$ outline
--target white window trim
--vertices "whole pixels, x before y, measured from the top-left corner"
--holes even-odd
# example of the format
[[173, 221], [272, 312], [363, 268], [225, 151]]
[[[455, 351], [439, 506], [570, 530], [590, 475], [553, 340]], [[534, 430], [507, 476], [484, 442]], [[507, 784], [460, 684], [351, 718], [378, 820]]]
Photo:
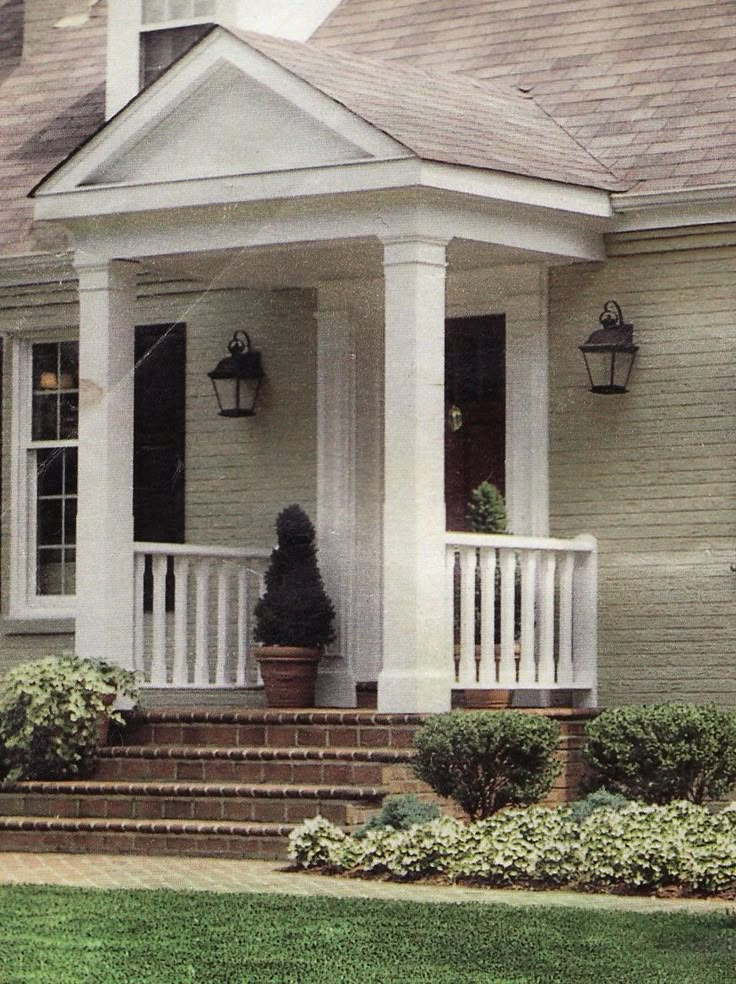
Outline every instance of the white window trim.
[[[12, 337], [10, 346], [12, 364], [11, 385], [10, 550], [9, 616], [14, 619], [49, 619], [72, 618], [76, 616], [76, 598], [72, 595], [36, 595], [35, 588], [36, 549], [35, 499], [36, 495], [35, 475], [29, 466], [32, 428], [32, 347], [35, 342], [77, 341], [75, 329], [68, 328], [32, 337]], [[59, 446], [70, 447], [79, 446], [77, 441], [34, 442], [34, 449]]]

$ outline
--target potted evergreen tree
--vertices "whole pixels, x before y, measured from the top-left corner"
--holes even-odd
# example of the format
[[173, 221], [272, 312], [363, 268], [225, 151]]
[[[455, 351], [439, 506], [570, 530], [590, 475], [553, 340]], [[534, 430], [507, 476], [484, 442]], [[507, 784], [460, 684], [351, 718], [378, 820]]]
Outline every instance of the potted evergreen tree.
[[[492, 483], [484, 481], [472, 491], [467, 507], [466, 518], [472, 532], [491, 534], [507, 534], [507, 516], [504, 498], [499, 489]], [[482, 689], [465, 689], [464, 698], [465, 707], [469, 709], [498, 708], [512, 707], [513, 691], [505, 688]], [[500, 614], [501, 574], [498, 566], [495, 573], [494, 602], [497, 616], [495, 622], [495, 651], [496, 673], [500, 662], [501, 623]], [[476, 606], [475, 631], [476, 675], [479, 669], [480, 653], [480, 621], [481, 587], [477, 571], [475, 594]], [[518, 568], [515, 573], [515, 653], [518, 668], [519, 650], [518, 641], [520, 630], [520, 582]]]
[[293, 505], [281, 511], [276, 521], [277, 545], [273, 550], [265, 577], [265, 591], [255, 608], [254, 639], [263, 644], [254, 650], [261, 669], [268, 707], [313, 707], [318, 662], [325, 648], [334, 638], [334, 608], [325, 591], [317, 563], [314, 526], [299, 505]]

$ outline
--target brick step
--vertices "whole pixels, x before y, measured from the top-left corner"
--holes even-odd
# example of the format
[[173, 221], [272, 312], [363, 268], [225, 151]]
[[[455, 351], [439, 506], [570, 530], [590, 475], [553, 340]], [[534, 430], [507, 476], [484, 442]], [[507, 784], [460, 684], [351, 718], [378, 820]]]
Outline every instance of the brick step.
[[126, 745], [187, 745], [229, 747], [255, 747], [410, 748], [415, 730], [425, 718], [420, 715], [401, 715], [381, 714], [371, 711], [280, 711], [268, 710], [218, 711], [197, 709], [190, 711], [182, 710], [138, 712], [130, 715], [123, 740]]
[[11, 851], [41, 853], [132, 854], [144, 855], [211, 856], [230, 858], [256, 858], [280, 860], [287, 858], [287, 838], [294, 825], [288, 824], [171, 820], [164, 821], [86, 818], [48, 818], [33, 816], [0, 816], [0, 851]]
[[369, 786], [302, 786], [226, 783], [111, 782], [92, 780], [88, 781], [37, 782], [18, 783], [0, 792], [0, 815], [32, 815], [43, 817], [172, 820], [254, 821], [258, 822], [297, 823], [318, 813], [337, 823], [350, 825], [361, 822], [372, 808], [377, 808], [386, 792], [386, 788]]
[[142, 780], [302, 784], [329, 785], [378, 785], [393, 781], [397, 767], [406, 766], [414, 753], [409, 749], [373, 749], [300, 747], [296, 748], [219, 748], [215, 746], [169, 746], [137, 745], [102, 748], [94, 779], [100, 780]]

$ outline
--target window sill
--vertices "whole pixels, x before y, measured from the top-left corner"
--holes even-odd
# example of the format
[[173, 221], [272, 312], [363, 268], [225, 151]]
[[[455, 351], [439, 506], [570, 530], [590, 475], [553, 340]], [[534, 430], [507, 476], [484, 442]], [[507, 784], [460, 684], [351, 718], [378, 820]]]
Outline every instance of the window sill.
[[40, 635], [70, 635], [74, 633], [75, 627], [75, 618], [67, 617], [35, 618], [30, 617], [28, 618], [5, 618], [2, 622], [2, 630], [4, 635], [9, 636]]

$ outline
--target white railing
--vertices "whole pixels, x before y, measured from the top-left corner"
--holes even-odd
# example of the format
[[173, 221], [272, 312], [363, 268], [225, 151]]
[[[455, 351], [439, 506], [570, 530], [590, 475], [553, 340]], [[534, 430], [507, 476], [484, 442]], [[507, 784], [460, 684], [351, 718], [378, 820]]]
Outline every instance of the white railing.
[[447, 645], [454, 661], [456, 687], [467, 689], [516, 689], [547, 690], [564, 689], [590, 691], [589, 699], [595, 700], [597, 673], [597, 541], [587, 534], [570, 540], [502, 535], [447, 533]]
[[268, 550], [138, 542], [134, 544], [135, 566], [134, 665], [148, 687], [226, 687], [254, 685], [257, 681], [257, 668], [251, 655], [252, 641], [251, 625], [253, 608], [261, 590]]

